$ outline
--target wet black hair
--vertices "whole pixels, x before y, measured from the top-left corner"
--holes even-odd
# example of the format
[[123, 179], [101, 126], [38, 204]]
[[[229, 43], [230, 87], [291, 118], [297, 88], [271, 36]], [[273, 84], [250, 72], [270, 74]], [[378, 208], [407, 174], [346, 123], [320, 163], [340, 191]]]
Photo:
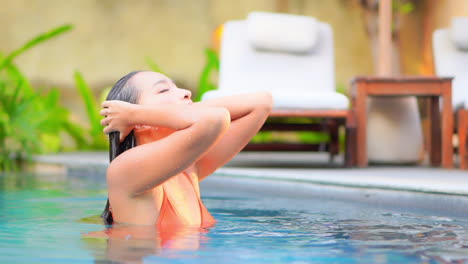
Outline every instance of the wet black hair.
[[[106, 100], [119, 100], [135, 104], [137, 103], [140, 95], [138, 90], [135, 86], [130, 79], [136, 74], [142, 71], [134, 71], [127, 74], [117, 81], [107, 96]], [[120, 140], [120, 132], [111, 132], [109, 135], [109, 160], [110, 162], [123, 152], [136, 146], [136, 139], [132, 130], [121, 143]], [[107, 203], [105, 208], [101, 215], [106, 225], [113, 225], [113, 218], [112, 213], [110, 210], [110, 206], [109, 199], [107, 199]]]

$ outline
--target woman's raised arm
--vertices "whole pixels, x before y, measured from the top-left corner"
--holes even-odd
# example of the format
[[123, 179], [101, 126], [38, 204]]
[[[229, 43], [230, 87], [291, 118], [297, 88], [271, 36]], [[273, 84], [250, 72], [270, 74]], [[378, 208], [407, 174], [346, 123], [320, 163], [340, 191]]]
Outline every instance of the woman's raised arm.
[[101, 104], [103, 108], [99, 114], [106, 117], [101, 120], [101, 125], [105, 126], [103, 131], [107, 134], [118, 130], [121, 134], [121, 140], [127, 136], [134, 127], [136, 125], [161, 126], [176, 130], [185, 129], [209, 115], [211, 111], [218, 112], [223, 110], [212, 107], [193, 105], [182, 105], [168, 104], [153, 106], [133, 104], [127, 102], [116, 100], [111, 101], [106, 101]]
[[161, 126], [170, 128], [175, 130], [175, 132], [160, 140], [138, 146], [123, 153], [114, 159], [109, 166], [107, 174], [109, 191], [109, 196], [116, 192], [121, 196], [123, 191], [130, 197], [134, 197], [147, 191], [162, 183], [169, 178], [181, 172], [205, 154], [209, 148], [219, 140], [228, 129], [230, 124], [230, 117], [229, 112], [226, 108], [195, 105], [164, 105], [152, 106], [134, 105], [119, 101], [109, 101], [102, 104], [104, 108], [101, 112], [106, 118], [102, 120], [102, 124], [108, 126], [103, 130], [106, 132], [119, 131], [123, 134], [130, 132], [135, 125]]
[[260, 129], [271, 112], [273, 101], [271, 94], [268, 92], [258, 92], [256, 93], [229, 96], [197, 103], [202, 106], [215, 107], [221, 107], [225, 108], [229, 111], [231, 118], [231, 124], [229, 129], [219, 141], [197, 162], [198, 174], [200, 181], [212, 173], [231, 159], [239, 152], [240, 152], [251, 139]]

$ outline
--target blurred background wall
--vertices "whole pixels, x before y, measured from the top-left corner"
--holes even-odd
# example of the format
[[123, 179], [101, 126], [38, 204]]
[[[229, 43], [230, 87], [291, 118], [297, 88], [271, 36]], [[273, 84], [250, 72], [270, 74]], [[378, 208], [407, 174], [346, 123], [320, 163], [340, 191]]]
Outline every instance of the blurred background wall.
[[[135, 69], [149, 69], [146, 58], [150, 58], [180, 86], [196, 92], [198, 79], [205, 62], [204, 50], [213, 46], [213, 32], [217, 26], [230, 19], [244, 19], [250, 11], [272, 11], [313, 16], [332, 25], [335, 38], [337, 84], [346, 88], [353, 75], [373, 73], [372, 54], [361, 7], [358, 0], [173, 0], [0, 0], [0, 52], [8, 53], [37, 34], [66, 23], [76, 26], [71, 32], [31, 50], [16, 59], [18, 65], [36, 86], [59, 87], [63, 92], [62, 97], [66, 104], [79, 112], [83, 111], [74, 87], [73, 72], [79, 69], [96, 93], [109, 86], [123, 75]], [[401, 51], [402, 72], [412, 74], [432, 74], [430, 40], [433, 29], [449, 25], [451, 17], [457, 15], [468, 15], [468, 0], [413, 0], [417, 8], [408, 15], [401, 18], [399, 25], [401, 30], [399, 40]]]
[[137, 0], [0, 0], [1, 5], [0, 12], [0, 52], [8, 53], [37, 34], [68, 22], [75, 26], [71, 32], [37, 47], [17, 58], [16, 62], [35, 85], [53, 86], [62, 88], [64, 100], [71, 106], [80, 109], [80, 102], [75, 102], [76, 94], [73, 81], [73, 71], [80, 70], [91, 87], [97, 91], [113, 84], [119, 78], [131, 70], [149, 68], [145, 58], [151, 58], [167, 75], [176, 80], [178, 85], [196, 92], [198, 79], [205, 62], [204, 50], [212, 45], [212, 33], [218, 25], [228, 20], [245, 18], [249, 12], [258, 10], [267, 11], [279, 11], [314, 16], [332, 25], [335, 35], [337, 83], [346, 84], [353, 75], [372, 72], [372, 63], [358, 5], [349, 5], [346, 1], [334, 0], [281, 1], [275, 0]]

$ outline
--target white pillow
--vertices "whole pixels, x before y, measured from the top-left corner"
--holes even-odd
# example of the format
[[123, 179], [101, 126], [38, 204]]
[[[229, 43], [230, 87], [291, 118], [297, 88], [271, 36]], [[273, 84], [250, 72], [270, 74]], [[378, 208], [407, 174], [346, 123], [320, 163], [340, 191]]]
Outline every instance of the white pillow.
[[285, 14], [261, 12], [253, 12], [248, 15], [247, 22], [247, 33], [249, 41], [253, 47], [259, 50], [293, 53], [307, 53], [312, 51], [317, 44], [319, 38], [318, 21], [313, 17]]
[[451, 32], [451, 34], [452, 40], [457, 48], [466, 51], [468, 51], [468, 17], [456, 17], [452, 19]]

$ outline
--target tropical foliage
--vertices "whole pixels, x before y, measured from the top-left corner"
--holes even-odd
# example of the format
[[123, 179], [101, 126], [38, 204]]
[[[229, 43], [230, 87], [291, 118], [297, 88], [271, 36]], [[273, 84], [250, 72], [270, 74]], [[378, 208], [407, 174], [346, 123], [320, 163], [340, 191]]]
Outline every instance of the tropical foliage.
[[82, 137], [82, 129], [70, 121], [70, 112], [59, 103], [60, 95], [58, 89], [52, 89], [45, 91], [32, 87], [27, 79], [14, 63], [15, 58], [32, 48], [42, 43], [72, 30], [72, 25], [64, 25], [39, 35], [27, 42], [21, 47], [4, 56], [0, 55], [0, 170], [9, 170], [17, 168], [23, 161], [31, 159], [33, 153], [41, 153], [61, 150], [61, 133], [68, 133], [79, 145], [86, 140]]
[[100, 105], [97, 100], [93, 94], [91, 89], [79, 71], [76, 71], [74, 75], [76, 86], [81, 97], [85, 105], [86, 111], [90, 126], [89, 131], [85, 133], [89, 137], [79, 145], [80, 149], [92, 149], [96, 150], [107, 149], [108, 145], [107, 136], [102, 132], [103, 127], [100, 123], [101, 116], [99, 114]]
[[199, 83], [198, 90], [196, 96], [194, 100], [199, 102], [204, 93], [208, 92], [208, 91], [217, 89], [217, 85], [212, 81], [212, 76], [218, 72], [219, 72], [219, 58], [217, 52], [212, 49], [205, 49], [206, 60], [206, 64], [203, 69], [199, 79]]

